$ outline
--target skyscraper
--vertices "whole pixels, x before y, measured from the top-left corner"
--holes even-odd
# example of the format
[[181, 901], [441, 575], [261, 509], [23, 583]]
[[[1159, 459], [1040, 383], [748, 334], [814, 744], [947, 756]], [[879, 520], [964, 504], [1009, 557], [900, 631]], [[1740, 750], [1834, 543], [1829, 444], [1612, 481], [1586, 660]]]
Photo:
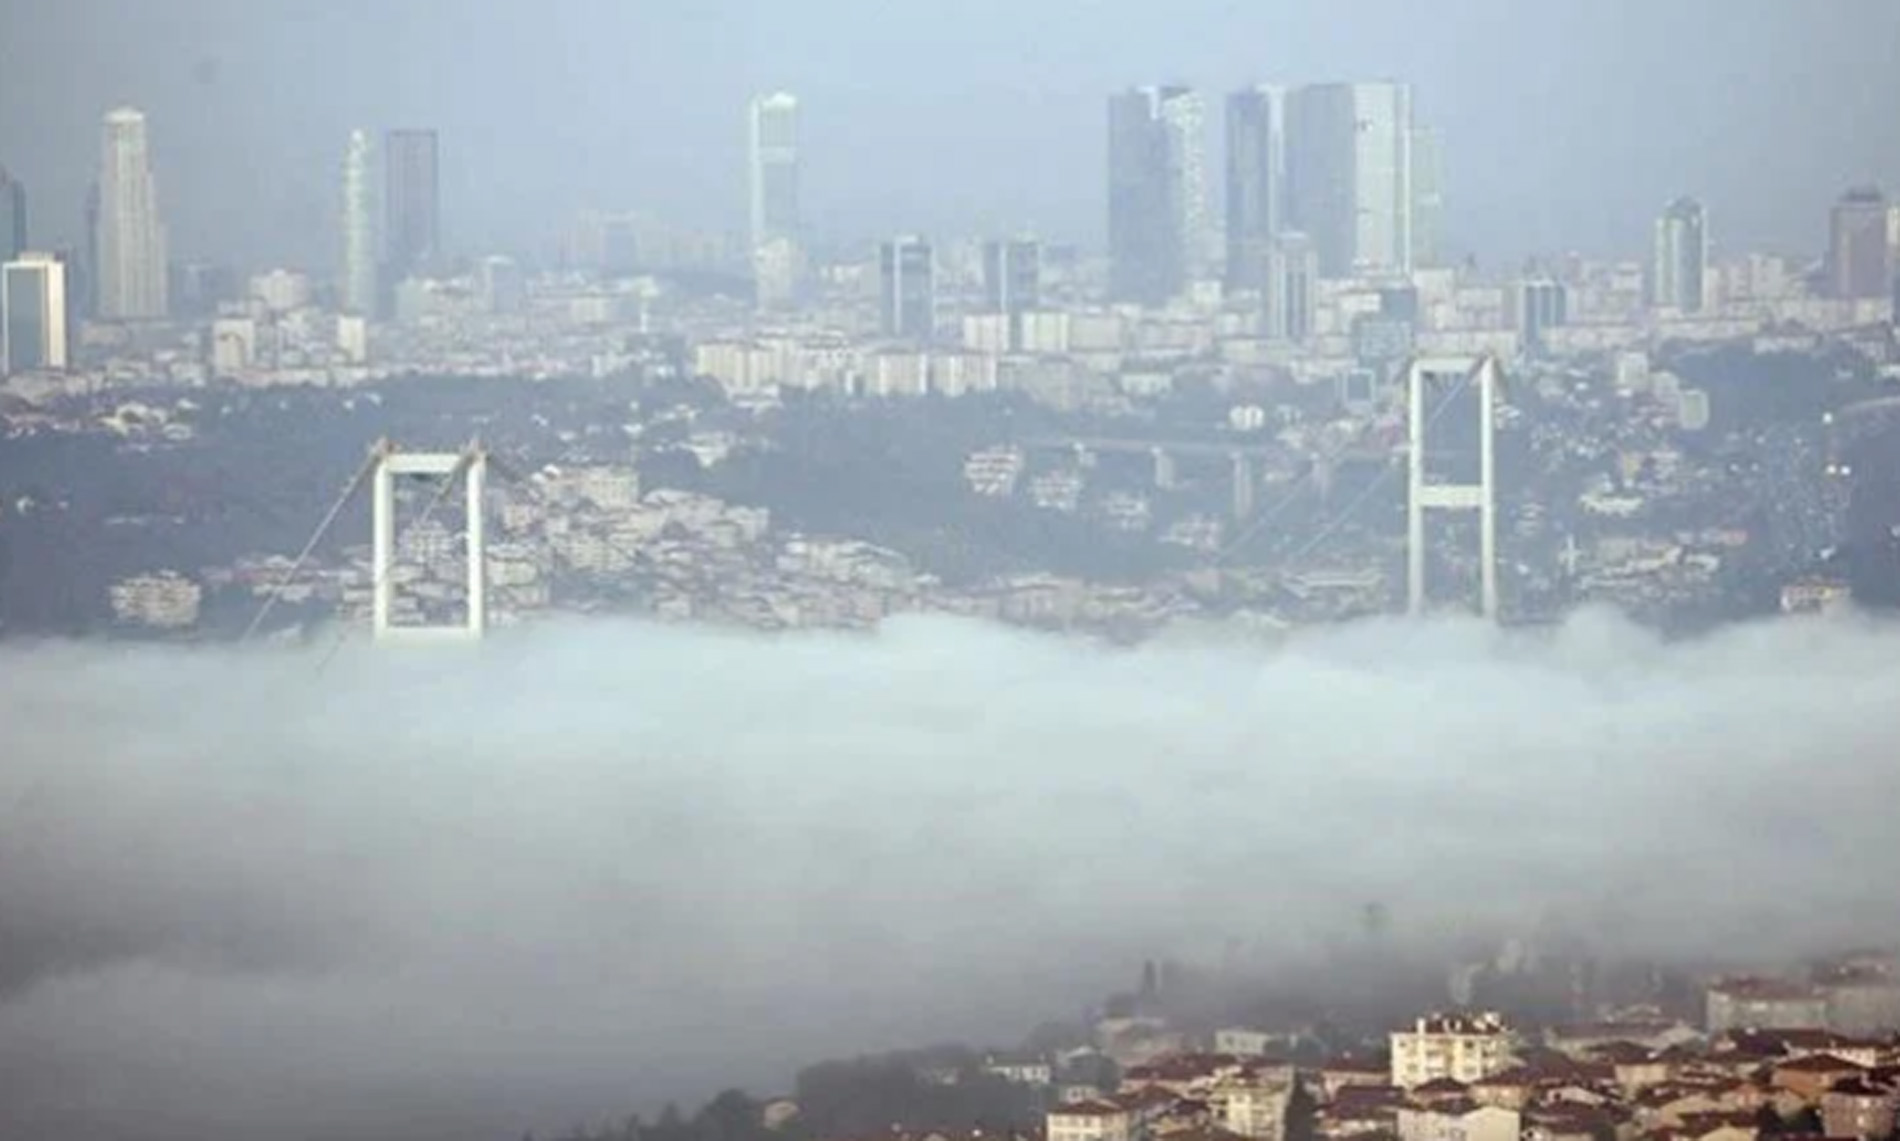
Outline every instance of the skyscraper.
[[1440, 133], [1437, 128], [1415, 124], [1411, 133], [1411, 154], [1412, 214], [1411, 227], [1412, 239], [1411, 264], [1412, 268], [1434, 268], [1442, 265], [1444, 256], [1442, 226], [1444, 204], [1443, 185], [1443, 159]]
[[884, 336], [920, 342], [932, 339], [935, 331], [935, 272], [932, 248], [928, 242], [916, 236], [901, 236], [882, 245], [880, 250], [881, 328]]
[[799, 167], [799, 104], [795, 96], [782, 92], [753, 98], [748, 113], [749, 230], [752, 247], [757, 249], [776, 239], [798, 242], [800, 238]]
[[1296, 343], [1304, 342], [1311, 336], [1319, 272], [1317, 252], [1311, 239], [1303, 233], [1288, 231], [1277, 236], [1269, 250], [1264, 293], [1265, 311], [1265, 333], [1271, 339]]
[[1030, 237], [986, 242], [983, 251], [983, 274], [986, 312], [1008, 316], [1009, 348], [1019, 351], [1023, 348], [1023, 315], [1041, 308], [1041, 243]]
[[748, 174], [750, 254], [757, 298], [762, 307], [785, 305], [795, 297], [802, 259], [799, 208], [798, 100], [793, 95], [781, 92], [754, 98], [748, 108]]
[[1226, 107], [1226, 252], [1225, 283], [1228, 290], [1257, 290], [1265, 285], [1268, 259], [1275, 235], [1284, 229], [1284, 89], [1260, 85], [1230, 94]]
[[1322, 274], [1329, 277], [1407, 273], [1412, 266], [1414, 190], [1412, 184], [1412, 103], [1410, 87], [1394, 83], [1320, 84], [1292, 92], [1286, 110], [1286, 175], [1291, 205], [1289, 224], [1312, 237]]
[[4, 167], [0, 167], [0, 263], [12, 260], [26, 250], [28, 239], [26, 195], [24, 185], [10, 176]]
[[1143, 87], [1112, 96], [1109, 105], [1109, 202], [1110, 292], [1114, 300], [1151, 305], [1166, 303], [1206, 270], [1209, 241], [1204, 158], [1204, 111], [1200, 95], [1184, 87]]
[[120, 108], [105, 115], [99, 193], [97, 315], [106, 320], [160, 319], [167, 314], [166, 240], [158, 212], [145, 115], [135, 109]]
[[67, 303], [64, 264], [50, 254], [24, 253], [0, 265], [0, 371], [11, 373], [37, 370], [59, 370], [67, 366]]
[[1848, 300], [1875, 299], [1888, 296], [1892, 286], [1892, 257], [1888, 239], [1888, 202], [1876, 187], [1857, 187], [1846, 192], [1830, 210], [1830, 240], [1827, 264], [1831, 293], [1835, 298]]
[[383, 159], [385, 171], [384, 221], [385, 267], [391, 285], [411, 276], [428, 271], [441, 255], [438, 136], [433, 129], [397, 129], [386, 132]]
[[349, 134], [343, 169], [341, 216], [341, 261], [338, 294], [339, 309], [343, 312], [361, 316], [371, 315], [377, 310], [377, 281], [371, 186], [371, 145], [368, 132], [358, 129]]
[[1650, 287], [1652, 307], [1688, 314], [1701, 312], [1704, 306], [1707, 257], [1707, 222], [1704, 206], [1693, 198], [1682, 197], [1670, 203], [1656, 222]]

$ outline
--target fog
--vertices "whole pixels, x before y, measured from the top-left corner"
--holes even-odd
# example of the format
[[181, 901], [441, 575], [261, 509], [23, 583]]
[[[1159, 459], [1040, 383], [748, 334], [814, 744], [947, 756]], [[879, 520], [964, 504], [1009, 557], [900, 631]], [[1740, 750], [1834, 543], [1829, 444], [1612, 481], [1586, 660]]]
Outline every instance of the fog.
[[743, 106], [754, 92], [787, 87], [803, 97], [803, 206], [814, 237], [859, 241], [899, 231], [981, 235], [1034, 227], [1050, 238], [1100, 245], [1104, 214], [1104, 98], [1129, 83], [1183, 82], [1217, 93], [1252, 82], [1395, 78], [1415, 84], [1419, 119], [1442, 128], [1446, 156], [1448, 253], [1506, 265], [1529, 253], [1644, 254], [1656, 211], [1681, 193], [1706, 201], [1721, 248], [1819, 249], [1828, 202], [1855, 182], [1900, 183], [1900, 75], [1891, 65], [1900, 8], [1886, 0], [1591, 0], [1358, 1], [1346, 7], [1295, 0], [905, 0], [900, 17], [882, 0], [566, 0], [556, 5], [444, 0], [168, 0], [66, 0], [0, 5], [0, 161], [30, 187], [36, 245], [78, 241], [81, 198], [98, 162], [99, 115], [126, 101], [149, 113], [159, 191], [178, 257], [326, 268], [334, 261], [339, 167], [351, 127], [431, 126], [441, 129], [447, 244], [460, 253], [546, 252], [580, 209], [642, 210], [676, 225], [738, 231], [744, 221]]
[[1009, 1043], [1043, 1018], [1073, 1017], [1152, 954], [1204, 955], [1236, 938], [1264, 965], [1352, 929], [1367, 900], [1390, 907], [1395, 938], [1422, 946], [1451, 931], [1510, 931], [1557, 913], [1608, 949], [1718, 953], [1745, 936], [1762, 955], [1890, 935], [1900, 642], [1889, 630], [1828, 621], [1747, 626], [1698, 642], [1664, 643], [1606, 614], [1584, 613], [1549, 635], [1506, 635], [1472, 624], [1375, 623], [1297, 637], [1277, 648], [1194, 635], [1129, 650], [940, 619], [897, 620], [875, 635], [759, 636], [608, 620], [514, 630], [473, 648], [383, 649], [352, 643], [320, 674], [321, 649], [44, 645], [0, 651], [0, 1126], [99, 1128], [67, 1136], [383, 1136], [494, 1136], [704, 1094], [725, 1083], [784, 1089], [797, 1063], [960, 1036]]

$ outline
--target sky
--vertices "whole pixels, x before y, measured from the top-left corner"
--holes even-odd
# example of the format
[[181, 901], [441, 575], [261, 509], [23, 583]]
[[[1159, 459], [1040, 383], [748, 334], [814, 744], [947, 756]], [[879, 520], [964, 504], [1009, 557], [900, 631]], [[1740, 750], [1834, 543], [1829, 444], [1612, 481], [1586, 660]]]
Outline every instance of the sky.
[[447, 245], [463, 253], [544, 251], [582, 208], [639, 210], [680, 227], [739, 231], [744, 223], [744, 103], [755, 92], [788, 88], [804, 100], [805, 208], [819, 234], [854, 240], [901, 230], [970, 236], [1026, 229], [1099, 246], [1105, 217], [1105, 96], [1129, 83], [1186, 82], [1217, 94], [1250, 82], [1390, 78], [1413, 82], [1419, 115], [1445, 133], [1448, 249], [1499, 265], [1533, 253], [1640, 254], [1659, 206], [1685, 192], [1708, 202], [1715, 246], [1819, 254], [1830, 201], [1851, 183], [1900, 184], [1899, 6], [1884, 0], [1175, 0], [561, 0], [543, 3], [437, 0], [28, 0], [0, 5], [0, 162], [29, 185], [38, 244], [75, 239], [83, 191], [97, 163], [99, 115], [115, 104], [136, 104], [150, 115], [161, 203], [178, 257], [328, 269], [335, 257], [339, 169], [350, 127], [435, 126], [442, 134]]
[[1191, 630], [1134, 650], [939, 618], [903, 618], [872, 634], [763, 635], [618, 620], [562, 621], [496, 633], [479, 645], [392, 650], [350, 640], [326, 670], [329, 646], [0, 646], [0, 1135], [152, 1141], [482, 1141], [703, 1097], [727, 1085], [782, 1092], [800, 1063], [947, 1040], [1006, 1047], [1043, 1020], [1077, 1017], [1155, 956], [1214, 962], [1231, 944], [1257, 967], [1317, 954], [1382, 902], [1398, 945], [1442, 951], [1445, 939], [1523, 934], [1554, 919], [1602, 952], [1774, 957], [1900, 937], [1891, 906], [1900, 631], [1848, 621], [1781, 621], [1672, 644], [1598, 612], [1533, 637], [1466, 622], [1374, 622], [1310, 632], [1274, 648]]

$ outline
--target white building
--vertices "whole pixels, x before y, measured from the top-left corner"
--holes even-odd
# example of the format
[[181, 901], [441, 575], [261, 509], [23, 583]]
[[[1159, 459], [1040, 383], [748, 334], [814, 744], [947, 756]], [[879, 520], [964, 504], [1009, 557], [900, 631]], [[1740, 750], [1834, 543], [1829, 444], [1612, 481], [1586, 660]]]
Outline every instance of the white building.
[[1062, 1106], [1046, 1114], [1046, 1141], [1138, 1141], [1133, 1112], [1124, 1107], [1104, 1101], [1087, 1101]]
[[377, 276], [371, 172], [371, 144], [368, 132], [358, 129], [350, 132], [343, 170], [341, 223], [342, 238], [341, 267], [338, 294], [339, 308], [345, 313], [367, 318], [377, 310]]
[[1410, 270], [1413, 245], [1413, 200], [1411, 150], [1413, 135], [1412, 92], [1407, 84], [1382, 83], [1318, 84], [1293, 91], [1286, 112], [1286, 165], [1292, 203], [1289, 224], [1313, 238], [1321, 274], [1331, 278], [1406, 272]]
[[1397, 1130], [1399, 1141], [1519, 1141], [1522, 1127], [1521, 1114], [1515, 1110], [1496, 1106], [1467, 1105], [1456, 1107], [1434, 1108], [1405, 1106], [1398, 1111]]
[[105, 115], [99, 190], [98, 271], [97, 296], [99, 317], [109, 320], [146, 320], [163, 318], [167, 313], [167, 243], [158, 213], [145, 116], [133, 108], [119, 108]]
[[56, 258], [44, 253], [24, 253], [0, 267], [0, 374], [66, 369], [67, 365], [68, 328], [65, 265]]
[[1418, 1019], [1413, 1029], [1390, 1034], [1392, 1085], [1408, 1089], [1445, 1077], [1468, 1085], [1505, 1069], [1510, 1065], [1510, 1034], [1498, 1015], [1491, 1013], [1471, 1014], [1439, 1014]]
[[120, 623], [158, 629], [179, 629], [193, 626], [198, 620], [203, 592], [199, 584], [173, 571], [164, 571], [156, 574], [136, 576], [119, 582], [110, 588], [109, 599], [115, 617]]
[[1222, 1126], [1233, 1133], [1260, 1141], [1280, 1141], [1284, 1137], [1290, 1090], [1290, 1083], [1255, 1079], [1222, 1082], [1215, 1090]]

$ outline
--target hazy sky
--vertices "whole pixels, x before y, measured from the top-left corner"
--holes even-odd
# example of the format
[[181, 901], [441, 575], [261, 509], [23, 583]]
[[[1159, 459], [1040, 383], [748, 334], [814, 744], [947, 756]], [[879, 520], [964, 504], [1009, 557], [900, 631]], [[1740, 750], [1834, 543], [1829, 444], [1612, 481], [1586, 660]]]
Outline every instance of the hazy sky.
[[479, 648], [392, 653], [355, 642], [319, 677], [323, 650], [46, 645], [0, 651], [0, 1135], [169, 1141], [501, 1138], [737, 1083], [782, 1090], [795, 1062], [965, 1036], [995, 1045], [1100, 998], [1151, 954], [1212, 958], [1230, 938], [1265, 955], [1293, 954], [1356, 927], [1367, 900], [1388, 903], [1397, 940], [1529, 929], [1555, 909], [1573, 929], [1627, 946], [1763, 954], [1892, 938], [1899, 661], [1893, 630], [1794, 620], [1671, 646], [1601, 614], [1581, 613], [1546, 642], [1462, 624], [1379, 622], [1313, 632], [1278, 651], [1184, 639], [1125, 652], [969, 623], [906, 618], [873, 635], [760, 636], [620, 621], [564, 622], [496, 634]]
[[739, 229], [743, 216], [743, 103], [754, 90], [787, 87], [806, 99], [807, 210], [822, 230], [854, 236], [910, 227], [946, 233], [1025, 227], [1100, 244], [1104, 210], [1104, 96], [1126, 83], [1182, 80], [1216, 93], [1248, 81], [1394, 77], [1414, 82], [1420, 114], [1446, 131], [1452, 247], [1497, 259], [1539, 249], [1639, 250], [1659, 204], [1684, 191], [1710, 202], [1717, 241], [1820, 250], [1828, 201], [1849, 181], [1900, 181], [1900, 7], [1889, 0], [1327, 0], [555, 0], [543, 3], [437, 0], [17, 0], [0, 6], [0, 158], [35, 191], [37, 241], [71, 235], [96, 152], [98, 115], [116, 102], [138, 104], [152, 116], [163, 209], [175, 225], [177, 254], [327, 264], [332, 256], [337, 169], [350, 126], [434, 125], [443, 131], [449, 240], [464, 249], [542, 244], [579, 207], [640, 208], [684, 225]]

